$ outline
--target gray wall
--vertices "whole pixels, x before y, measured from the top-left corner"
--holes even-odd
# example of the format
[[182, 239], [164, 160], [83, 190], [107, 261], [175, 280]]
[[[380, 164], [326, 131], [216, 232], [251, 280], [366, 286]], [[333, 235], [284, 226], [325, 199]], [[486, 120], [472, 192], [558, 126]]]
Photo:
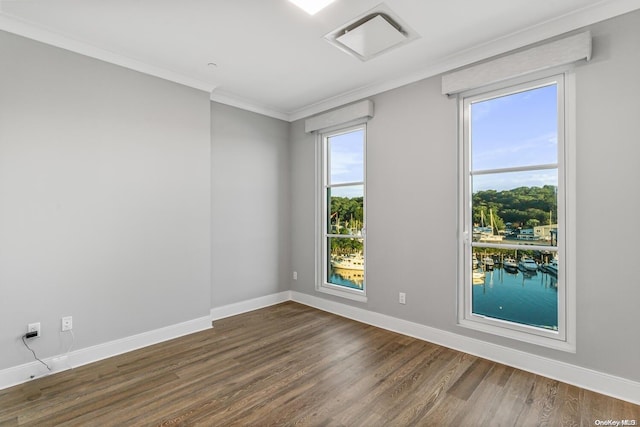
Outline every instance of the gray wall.
[[[28, 322], [42, 322], [44, 336], [33, 343], [42, 358], [65, 351], [58, 329], [61, 315], [73, 315], [78, 349], [207, 315], [209, 309], [291, 289], [639, 381], [640, 343], [635, 336], [640, 288], [633, 260], [637, 250], [633, 232], [640, 205], [637, 130], [640, 59], [640, 11], [593, 26], [594, 60], [577, 68], [578, 344], [577, 354], [564, 353], [464, 329], [456, 325], [456, 229], [457, 155], [455, 102], [440, 95], [440, 78], [432, 78], [375, 96], [376, 117], [370, 122], [368, 136], [368, 303], [360, 304], [314, 292], [315, 137], [303, 133], [303, 120], [291, 124], [208, 101], [208, 94], [0, 32], [0, 336], [0, 370], [34, 360], [18, 341]], [[406, 212], [403, 225], [390, 222], [398, 205]], [[407, 292], [407, 305], [397, 304], [397, 292]], [[291, 280], [291, 270], [298, 271], [298, 281]], [[397, 234], [398, 227], [410, 233]]]
[[289, 144], [289, 123], [214, 102], [211, 107], [212, 173], [212, 262], [213, 266], [211, 307], [217, 307], [279, 292], [289, 290], [290, 266], [290, 220], [291, 216], [289, 182], [290, 177]]
[[209, 315], [210, 303], [210, 126], [208, 94], [2, 32], [0, 34], [0, 369], [34, 361], [19, 339], [30, 322], [42, 322], [43, 337], [31, 342], [41, 358], [62, 353], [67, 349], [59, 332], [61, 316], [73, 315], [77, 349]]
[[[640, 11], [592, 26], [595, 54], [592, 61], [577, 67], [577, 245], [577, 352], [573, 354], [547, 349], [462, 328], [456, 325], [456, 223], [457, 171], [456, 102], [440, 95], [440, 77], [432, 78], [373, 97], [376, 112], [368, 127], [367, 178], [368, 214], [367, 235], [368, 265], [367, 282], [369, 301], [363, 304], [332, 297], [314, 291], [314, 137], [304, 134], [302, 120], [292, 124], [292, 268], [300, 273], [298, 280], [290, 282], [293, 290], [361, 307], [366, 309], [634, 380], [640, 382], [640, 343], [636, 333], [640, 287], [634, 261], [637, 251], [634, 234], [640, 205], [640, 169], [637, 165], [640, 154], [637, 126], [640, 89]], [[391, 221], [399, 207], [404, 217], [401, 225]], [[407, 292], [407, 305], [397, 304], [398, 292]]]

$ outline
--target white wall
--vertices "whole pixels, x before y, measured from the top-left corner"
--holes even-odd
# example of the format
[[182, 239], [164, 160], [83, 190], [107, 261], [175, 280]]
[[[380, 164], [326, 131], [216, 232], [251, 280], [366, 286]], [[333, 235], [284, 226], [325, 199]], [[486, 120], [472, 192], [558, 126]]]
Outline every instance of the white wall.
[[208, 94], [9, 34], [0, 31], [0, 252], [0, 369], [31, 362], [34, 358], [19, 341], [29, 322], [41, 322], [43, 336], [31, 342], [41, 358], [66, 351], [68, 336], [59, 334], [61, 316], [73, 315], [76, 339], [75, 350], [209, 315], [210, 293], [210, 126]]
[[[292, 124], [292, 268], [299, 272], [298, 281], [290, 281], [293, 290], [500, 345], [640, 382], [640, 342], [635, 331], [638, 320], [639, 282], [634, 264], [637, 248], [633, 230], [640, 207], [640, 194], [636, 185], [640, 181], [638, 131], [640, 84], [640, 10], [593, 26], [594, 45], [593, 60], [577, 67], [577, 205], [578, 211], [577, 296], [577, 350], [575, 354], [552, 350], [461, 328], [456, 323], [457, 146], [456, 101], [440, 95], [440, 78], [436, 77], [375, 96], [375, 115], [368, 128], [367, 176], [368, 216], [367, 232], [368, 242], [367, 303], [356, 303], [314, 291], [314, 137], [304, 133], [302, 120]], [[407, 305], [397, 304], [397, 292], [407, 292]], [[397, 211], [403, 212], [399, 222]]]
[[214, 102], [211, 105], [212, 174], [212, 262], [213, 266], [211, 308], [215, 308], [288, 290], [290, 274], [290, 200], [289, 181], [290, 177], [289, 144], [289, 123]]

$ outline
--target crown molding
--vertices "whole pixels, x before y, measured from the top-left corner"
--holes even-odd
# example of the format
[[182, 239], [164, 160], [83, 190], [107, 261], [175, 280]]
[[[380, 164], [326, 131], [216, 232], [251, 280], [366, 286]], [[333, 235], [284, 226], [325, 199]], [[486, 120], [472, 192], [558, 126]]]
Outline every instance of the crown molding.
[[309, 104], [291, 111], [284, 111], [227, 93], [216, 90], [216, 85], [198, 80], [190, 77], [117, 54], [22, 21], [3, 12], [0, 5], [0, 29], [12, 33], [57, 47], [197, 89], [210, 92], [210, 100], [278, 119], [292, 122], [393, 89], [431, 77], [564, 34], [635, 10], [640, 9], [640, 0], [604, 0], [597, 3], [507, 35], [469, 48], [435, 62], [417, 72], [400, 75]]
[[264, 105], [261, 105], [250, 100], [245, 99], [214, 89], [210, 95], [210, 100], [216, 102], [238, 108], [270, 117], [290, 122], [290, 118], [289, 114]]
[[27, 38], [89, 57], [166, 80], [203, 91], [210, 92], [216, 88], [214, 84], [201, 81], [179, 73], [155, 66], [82, 42], [73, 39], [66, 36], [23, 21], [5, 13], [0, 8], [0, 30], [15, 34]]
[[462, 67], [561, 35], [635, 10], [640, 9], [640, 0], [606, 0], [596, 4], [559, 16], [547, 21], [489, 41], [464, 50], [435, 62], [419, 71], [372, 84], [311, 104], [289, 112], [289, 121], [295, 121], [365, 98]]

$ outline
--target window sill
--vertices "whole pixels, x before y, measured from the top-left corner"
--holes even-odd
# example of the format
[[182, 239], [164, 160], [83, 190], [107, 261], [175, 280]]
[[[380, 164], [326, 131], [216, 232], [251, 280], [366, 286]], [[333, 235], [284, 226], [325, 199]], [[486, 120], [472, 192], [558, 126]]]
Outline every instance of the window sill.
[[346, 290], [336, 289], [332, 287], [324, 286], [320, 286], [315, 289], [319, 292], [348, 299], [359, 302], [364, 302], [365, 304], [368, 300], [367, 296], [362, 293], [357, 293]]
[[466, 319], [461, 319], [457, 325], [470, 329], [520, 341], [570, 353], [575, 353], [576, 349], [575, 342], [565, 341], [550, 337], [543, 336], [507, 328]]

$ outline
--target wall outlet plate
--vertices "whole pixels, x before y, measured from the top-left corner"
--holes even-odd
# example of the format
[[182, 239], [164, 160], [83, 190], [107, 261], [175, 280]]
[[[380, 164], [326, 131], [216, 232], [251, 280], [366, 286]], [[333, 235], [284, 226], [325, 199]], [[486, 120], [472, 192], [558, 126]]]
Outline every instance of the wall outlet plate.
[[32, 323], [28, 324], [27, 332], [35, 332], [37, 333], [36, 337], [40, 337], [41, 335], [41, 326], [40, 322], [35, 322], [37, 323]]
[[72, 330], [73, 325], [72, 322], [72, 316], [66, 316], [61, 318], [61, 331], [67, 331]]
[[406, 293], [402, 292], [400, 292], [399, 295], [399, 303], [402, 304], [406, 304]]

